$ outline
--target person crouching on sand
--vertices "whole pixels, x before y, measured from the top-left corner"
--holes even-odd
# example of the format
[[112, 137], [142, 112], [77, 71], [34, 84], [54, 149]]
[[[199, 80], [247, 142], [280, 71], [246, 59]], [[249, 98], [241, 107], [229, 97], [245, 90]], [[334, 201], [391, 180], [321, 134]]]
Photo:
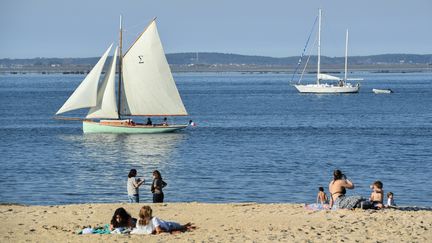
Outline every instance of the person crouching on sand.
[[383, 207], [383, 196], [384, 198], [383, 183], [380, 181], [375, 181], [371, 186], [372, 192], [369, 200], [372, 202], [373, 206], [373, 208], [378, 209], [384, 208]]
[[131, 232], [131, 234], [159, 234], [163, 232], [167, 232], [171, 233], [182, 232], [188, 231], [197, 228], [191, 224], [193, 223], [188, 223], [184, 225], [174, 222], [168, 222], [152, 216], [152, 210], [150, 206], [143, 206], [139, 213], [139, 219], [136, 226]]

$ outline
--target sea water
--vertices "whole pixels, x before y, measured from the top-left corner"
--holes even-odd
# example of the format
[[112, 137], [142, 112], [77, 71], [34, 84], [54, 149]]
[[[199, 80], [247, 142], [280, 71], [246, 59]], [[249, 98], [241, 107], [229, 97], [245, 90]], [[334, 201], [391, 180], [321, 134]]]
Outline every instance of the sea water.
[[[0, 202], [45, 205], [74, 203], [127, 202], [126, 182], [128, 171], [134, 167], [146, 182], [140, 189], [141, 202], [151, 202], [150, 188], [152, 171], [158, 169], [168, 185], [165, 189], [165, 202], [201, 202], [224, 203], [228, 202], [295, 203], [314, 202], [320, 185], [327, 190], [334, 169], [341, 169], [357, 186], [347, 194], [368, 197], [370, 193], [369, 185], [376, 180], [383, 181], [385, 192], [393, 191], [397, 204], [405, 205], [431, 206], [432, 192], [430, 181], [432, 174], [432, 73], [381, 74], [373, 73], [359, 73], [354, 75], [365, 79], [358, 94], [328, 95], [300, 94], [289, 83], [291, 74], [193, 73], [173, 74], [190, 117], [170, 119], [171, 122], [187, 123], [192, 118], [198, 125], [176, 133], [148, 135], [106, 134], [82, 134], [82, 122], [53, 120], [54, 115], [85, 76], [79, 75], [0, 75], [0, 162]], [[395, 93], [377, 95], [372, 92], [372, 88], [391, 88]], [[305, 78], [313, 83], [314, 76], [310, 75]], [[85, 115], [85, 110], [71, 115]]]

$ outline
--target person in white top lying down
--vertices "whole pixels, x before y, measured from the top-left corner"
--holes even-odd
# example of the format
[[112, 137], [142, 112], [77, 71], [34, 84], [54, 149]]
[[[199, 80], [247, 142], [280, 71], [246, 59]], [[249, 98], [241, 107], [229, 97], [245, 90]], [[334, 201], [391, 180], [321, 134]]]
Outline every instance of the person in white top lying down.
[[139, 220], [138, 220], [135, 228], [131, 232], [131, 234], [157, 234], [165, 232], [171, 233], [175, 233], [189, 231], [196, 228], [192, 223], [188, 223], [184, 225], [174, 222], [168, 222], [152, 216], [152, 210], [150, 206], [143, 206], [139, 213]]

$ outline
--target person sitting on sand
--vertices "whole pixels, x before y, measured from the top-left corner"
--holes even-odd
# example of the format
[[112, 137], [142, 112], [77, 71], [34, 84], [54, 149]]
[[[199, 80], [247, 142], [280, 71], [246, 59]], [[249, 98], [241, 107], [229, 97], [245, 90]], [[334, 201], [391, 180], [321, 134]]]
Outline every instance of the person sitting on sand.
[[345, 209], [362, 208], [366, 208], [370, 206], [367, 201], [360, 196], [346, 196], [346, 189], [354, 189], [354, 183], [346, 178], [346, 176], [339, 170], [335, 170], [333, 173], [333, 179], [329, 185], [329, 191], [331, 196], [330, 199], [330, 208], [337, 209]]
[[328, 198], [325, 192], [324, 193], [324, 189], [323, 187], [319, 187], [319, 191], [317, 197], [317, 205], [318, 203], [323, 204], [327, 204], [328, 202]]
[[386, 207], [395, 207], [396, 205], [394, 201], [394, 196], [392, 192], [388, 192], [387, 195], [387, 203]]
[[383, 183], [380, 181], [375, 181], [371, 186], [372, 192], [369, 200], [372, 204], [374, 209], [380, 209], [384, 207], [383, 202], [383, 197], [384, 193], [383, 188]]
[[163, 232], [175, 233], [188, 231], [197, 228], [191, 224], [193, 223], [188, 223], [184, 225], [174, 222], [168, 222], [152, 216], [152, 210], [150, 206], [143, 206], [139, 213], [139, 219], [136, 226], [131, 232], [131, 234], [159, 234]]
[[131, 217], [131, 216], [125, 209], [121, 207], [116, 209], [110, 223], [110, 230], [112, 231], [116, 231], [120, 233], [126, 230], [135, 228], [136, 223], [136, 219]]

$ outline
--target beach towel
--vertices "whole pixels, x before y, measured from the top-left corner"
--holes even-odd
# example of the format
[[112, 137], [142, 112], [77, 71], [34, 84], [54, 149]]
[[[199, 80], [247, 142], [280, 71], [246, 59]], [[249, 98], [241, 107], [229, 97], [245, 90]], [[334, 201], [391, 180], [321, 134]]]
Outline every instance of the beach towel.
[[362, 197], [360, 196], [349, 196], [341, 195], [335, 200], [333, 205], [333, 209], [349, 209], [358, 208], [369, 209], [371, 205], [371, 203]]
[[305, 209], [310, 210], [316, 211], [319, 210], [330, 210], [330, 205], [328, 204], [320, 204], [314, 203], [312, 204], [305, 204], [304, 207]]
[[87, 227], [77, 233], [80, 234], [111, 234], [111, 231], [109, 227], [109, 224], [107, 224], [103, 226], [94, 227], [96, 228], [88, 227]]

